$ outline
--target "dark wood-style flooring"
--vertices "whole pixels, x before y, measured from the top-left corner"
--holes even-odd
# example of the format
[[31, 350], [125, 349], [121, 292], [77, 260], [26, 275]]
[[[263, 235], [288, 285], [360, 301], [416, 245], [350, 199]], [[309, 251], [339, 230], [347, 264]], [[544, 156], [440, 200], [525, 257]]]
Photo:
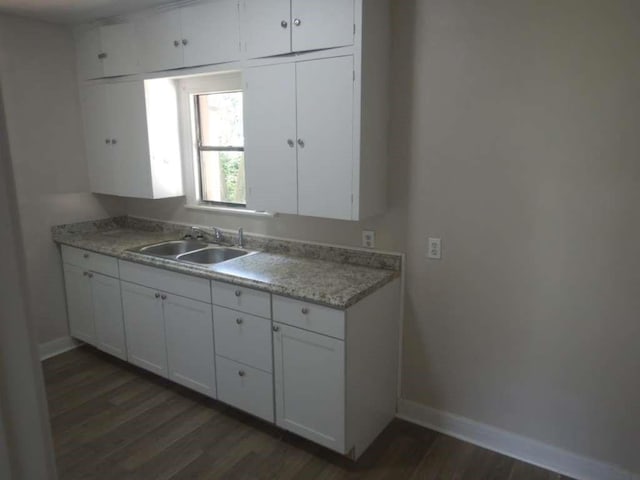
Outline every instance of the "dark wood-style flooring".
[[534, 480], [567, 479], [559, 475], [400, 420], [394, 421], [356, 464], [351, 461], [234, 409], [166, 381], [88, 347], [83, 347], [45, 361], [44, 368], [55, 448], [60, 479], [142, 480], [151, 479], [277, 479], [330, 480], [346, 479], [499, 480]]

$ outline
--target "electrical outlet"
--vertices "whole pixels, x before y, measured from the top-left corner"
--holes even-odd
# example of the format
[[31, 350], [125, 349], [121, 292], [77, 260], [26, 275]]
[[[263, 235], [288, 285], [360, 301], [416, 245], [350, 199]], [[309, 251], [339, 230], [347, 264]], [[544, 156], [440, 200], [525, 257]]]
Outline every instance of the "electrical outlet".
[[375, 248], [375, 231], [371, 231], [365, 230], [363, 231], [362, 232], [362, 246], [366, 248]]
[[427, 257], [430, 259], [434, 259], [438, 260], [441, 259], [441, 240], [442, 239], [438, 238], [428, 237], [428, 248]]

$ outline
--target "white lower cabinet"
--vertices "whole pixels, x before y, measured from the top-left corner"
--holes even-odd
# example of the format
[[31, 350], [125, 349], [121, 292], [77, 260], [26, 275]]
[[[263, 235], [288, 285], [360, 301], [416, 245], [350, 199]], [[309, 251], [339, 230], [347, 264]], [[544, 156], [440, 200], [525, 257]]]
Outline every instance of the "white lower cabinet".
[[399, 281], [395, 280], [345, 310], [313, 304], [256, 290], [114, 259], [106, 256], [65, 247], [62, 251], [66, 286], [70, 329], [73, 336], [142, 368], [249, 413], [330, 449], [357, 459], [395, 416], [397, 382]]
[[120, 289], [120, 283], [118, 279], [103, 275], [86, 269], [81, 266], [65, 263], [64, 272], [70, 333], [72, 337], [81, 340], [123, 360], [127, 360]]
[[344, 341], [282, 324], [274, 323], [274, 348], [276, 411], [276, 421], [277, 425], [338, 452], [345, 452], [345, 348]]
[[274, 422], [273, 399], [273, 374], [218, 356], [216, 362], [218, 393], [218, 399], [233, 406], [270, 422]]
[[87, 272], [80, 267], [74, 265], [64, 264], [64, 271], [69, 325], [71, 336], [90, 344], [94, 345], [96, 342], [96, 335], [92, 301], [91, 285], [87, 277]]
[[210, 304], [205, 303], [173, 295], [166, 295], [163, 303], [169, 378], [177, 383], [211, 397], [216, 398], [216, 387], [214, 361], [212, 307]]
[[120, 280], [99, 274], [92, 274], [90, 279], [92, 294], [94, 318], [95, 322], [97, 347], [105, 352], [117, 357], [123, 360], [127, 360], [122, 304], [121, 299]]
[[149, 288], [121, 281], [122, 298], [129, 362], [163, 377], [168, 377], [167, 356], [162, 301], [159, 292]]

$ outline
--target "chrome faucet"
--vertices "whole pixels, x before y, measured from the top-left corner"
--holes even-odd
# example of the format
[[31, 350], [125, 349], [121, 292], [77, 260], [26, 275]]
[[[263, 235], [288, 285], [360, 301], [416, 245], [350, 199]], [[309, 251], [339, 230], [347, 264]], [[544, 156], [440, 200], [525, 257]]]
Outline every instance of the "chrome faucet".
[[221, 243], [222, 241], [222, 233], [218, 228], [214, 227], [212, 227], [214, 234], [215, 242], [217, 243]]
[[193, 226], [191, 228], [192, 235], [186, 235], [185, 238], [191, 237], [200, 240], [204, 239], [204, 235], [203, 231], [200, 228]]
[[238, 233], [238, 245], [240, 248], [244, 248], [244, 239], [243, 228], [239, 228]]

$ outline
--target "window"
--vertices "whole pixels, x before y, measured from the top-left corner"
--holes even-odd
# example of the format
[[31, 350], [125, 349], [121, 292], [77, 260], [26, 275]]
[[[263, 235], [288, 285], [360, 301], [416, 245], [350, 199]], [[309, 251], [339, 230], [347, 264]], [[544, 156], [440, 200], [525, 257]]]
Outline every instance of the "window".
[[196, 122], [197, 176], [199, 183], [199, 198], [202, 203], [241, 207], [246, 206], [246, 195], [243, 120], [243, 95], [241, 91], [197, 94], [193, 96]]

